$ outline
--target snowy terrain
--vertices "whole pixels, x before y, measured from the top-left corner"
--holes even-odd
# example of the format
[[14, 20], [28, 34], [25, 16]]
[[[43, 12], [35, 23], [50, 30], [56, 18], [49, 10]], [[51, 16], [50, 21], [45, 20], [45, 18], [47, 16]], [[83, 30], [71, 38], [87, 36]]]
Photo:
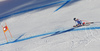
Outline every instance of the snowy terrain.
[[[100, 1], [98, 0], [67, 0], [71, 2], [69, 2], [64, 6], [60, 9], [56, 11], [54, 11], [68, 1], [66, 0], [47, 0], [41, 0], [40, 2], [35, 0], [32, 1], [34, 2], [31, 2], [32, 0], [31, 1], [26, 3], [22, 5], [17, 6], [14, 8], [1, 14], [0, 15], [3, 17], [0, 17], [0, 24], [4, 26], [6, 21], [7, 24], [9, 29], [10, 30], [13, 37], [13, 40], [10, 36], [9, 32], [7, 30], [6, 34], [8, 39], [8, 43], [7, 43], [1, 26], [0, 27], [0, 51], [100, 51], [100, 32], [100, 13]], [[73, 28], [73, 25], [75, 25], [75, 22], [73, 20], [74, 17], [84, 20], [96, 22], [97, 23], [92, 24], [89, 26], [85, 26], [77, 28]], [[8, 13], [10, 14], [7, 14]]]

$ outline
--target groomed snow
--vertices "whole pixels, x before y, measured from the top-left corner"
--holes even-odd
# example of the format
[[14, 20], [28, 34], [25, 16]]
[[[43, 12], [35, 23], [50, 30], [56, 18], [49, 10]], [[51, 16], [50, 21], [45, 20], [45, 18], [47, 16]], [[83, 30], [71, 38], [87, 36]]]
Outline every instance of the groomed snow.
[[[67, 30], [73, 27], [74, 24], [75, 26], [75, 22], [73, 20], [74, 17], [84, 20], [92, 21], [97, 22], [99, 22], [100, 16], [99, 18], [100, 14], [99, 15], [100, 11], [100, 1], [94, 0], [80, 0], [76, 2], [75, 1], [72, 5], [69, 1], [68, 5], [66, 5], [62, 8], [59, 10], [55, 12], [54, 11], [62, 5], [65, 3], [60, 3], [59, 6], [55, 6], [54, 8], [54, 6], [46, 9], [41, 10], [42, 8], [25, 13], [17, 15], [15, 15], [7, 19], [4, 19], [1, 23], [1, 25], [5, 25], [5, 21], [6, 22], [13, 36], [13, 38], [12, 40], [9, 34], [9, 32], [6, 32], [7, 37], [9, 42], [11, 42], [15, 40], [19, 37], [19, 36], [24, 35], [18, 39], [18, 40], [33, 36], [34, 36], [47, 33], [59, 31]], [[88, 29], [90, 30], [86, 30], [72, 31], [66, 32], [59, 34], [53, 35], [51, 34], [42, 36], [38, 36], [38, 37], [25, 40], [17, 42], [9, 43], [10, 44], [5, 44], [0, 46], [0, 51], [100, 51], [100, 30], [98, 29]], [[0, 44], [6, 43], [5, 37], [1, 26], [0, 27]], [[96, 23], [89, 26], [86, 26], [78, 28], [77, 29], [83, 28], [94, 27], [100, 27], [100, 23]], [[41, 11], [38, 11], [39, 10]]]

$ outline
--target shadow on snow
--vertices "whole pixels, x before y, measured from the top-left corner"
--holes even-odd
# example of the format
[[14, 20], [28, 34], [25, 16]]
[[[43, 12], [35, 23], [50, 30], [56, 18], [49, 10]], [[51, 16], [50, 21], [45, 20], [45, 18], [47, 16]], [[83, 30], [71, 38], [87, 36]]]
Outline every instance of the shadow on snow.
[[[69, 31], [74, 31], [87, 30], [91, 30], [100, 29], [100, 27], [89, 27], [85, 28], [79, 28], [75, 29], [77, 28], [72, 28], [65, 30], [53, 32], [43, 34], [32, 36], [21, 39], [21, 37], [25, 34], [23, 34], [16, 39], [16, 40], [9, 42], [0, 44], [0, 47], [2, 45], [6, 45], [7, 44], [19, 42], [27, 40], [34, 38], [41, 37], [41, 36], [45, 36], [46, 37], [40, 38], [42, 39], [46, 38], [57, 35], [64, 33], [71, 32]], [[50, 35], [48, 36], [45, 35]]]
[[[29, 0], [29, 3], [27, 0], [28, 3], [25, 2], [25, 4], [19, 4], [15, 7], [16, 6], [10, 6], [10, 9], [12, 9], [6, 12], [1, 15], [0, 16], [0, 21], [4, 21], [2, 20], [9, 18], [14, 15], [25, 13], [31, 11], [35, 10], [37, 11], [36, 12], [49, 8], [61, 5], [60, 3], [64, 3], [68, 0], [43, 0], [39, 1], [33, 0], [31, 1]], [[71, 0], [71, 2], [70, 2], [65, 6], [68, 6], [76, 2], [81, 1], [79, 0]], [[16, 1], [15, 5], [17, 3]], [[39, 10], [36, 10], [37, 8]], [[22, 3], [24, 3], [23, 1]], [[6, 5], [7, 5], [7, 4], [6, 3]], [[13, 5], [13, 4], [12, 3], [12, 5]], [[3, 11], [3, 8], [2, 9]], [[40, 10], [40, 8], [41, 8], [41, 9]]]

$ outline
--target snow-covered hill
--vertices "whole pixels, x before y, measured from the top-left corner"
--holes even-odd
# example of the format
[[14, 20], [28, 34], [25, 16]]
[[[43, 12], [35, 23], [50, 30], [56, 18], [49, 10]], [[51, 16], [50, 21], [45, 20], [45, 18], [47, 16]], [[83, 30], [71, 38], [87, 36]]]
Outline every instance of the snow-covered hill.
[[[67, 1], [67, 0], [62, 2], [62, 0], [56, 0], [49, 2], [48, 2], [45, 0], [44, 0], [40, 2], [36, 2], [40, 4], [38, 5], [37, 5], [33, 7], [32, 8], [31, 4], [27, 5], [26, 3], [26, 5], [22, 7], [16, 7], [18, 8], [17, 12], [16, 9], [10, 11], [4, 12], [7, 13], [12, 13], [1, 17], [1, 25], [4, 25], [5, 25], [5, 21], [6, 22], [8, 26], [10, 31], [11, 31], [13, 38], [13, 40], [10, 36], [9, 32], [6, 32], [7, 37], [8, 39], [8, 43], [7, 43], [1, 26], [0, 27], [0, 51], [100, 51], [100, 35], [99, 33], [100, 29], [100, 25], [99, 21], [100, 17], [100, 6], [99, 8], [100, 3], [99, 0], [72, 0], [59, 10], [55, 12], [53, 12]], [[74, 29], [73, 26], [76, 23], [73, 20], [74, 17], [84, 20], [98, 22], [98, 23], [91, 24], [90, 26], [86, 26], [77, 28]], [[21, 9], [24, 8], [25, 7], [25, 9]], [[33, 9], [36, 8], [38, 9]], [[39, 3], [43, 3], [41, 4]], [[34, 1], [35, 3], [35, 0]], [[16, 14], [18, 15], [15, 15]]]

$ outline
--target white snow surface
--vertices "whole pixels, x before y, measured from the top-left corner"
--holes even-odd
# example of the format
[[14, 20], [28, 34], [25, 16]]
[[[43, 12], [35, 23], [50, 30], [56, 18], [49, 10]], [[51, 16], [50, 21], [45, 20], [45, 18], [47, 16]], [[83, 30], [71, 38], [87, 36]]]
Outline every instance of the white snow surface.
[[[92, 21], [97, 22], [95, 21], [100, 21], [100, 0], [81, 0], [79, 1], [74, 3], [68, 6], [65, 6], [59, 10], [55, 12], [53, 11], [55, 10], [63, 4], [63, 3], [58, 6], [52, 7], [36, 12], [37, 10], [33, 11], [35, 10], [26, 13], [14, 16], [13, 16], [10, 18], [6, 19], [1, 22], [1, 25], [6, 25], [5, 24], [5, 22], [6, 22], [13, 37], [13, 39], [11, 39], [9, 32], [6, 32], [7, 37], [9, 42], [14, 40], [20, 36], [20, 35], [25, 34], [19, 39], [21, 39], [33, 36], [42, 34], [46, 33], [53, 32], [60, 30], [66, 30], [72, 28], [75, 23], [73, 20], [74, 17], [84, 20]], [[0, 46], [0, 51], [100, 51], [100, 31], [99, 29], [95, 29], [93, 30], [87, 30], [73, 31], [67, 32], [60, 34], [52, 36], [48, 35], [38, 37], [26, 40], [13, 43], [11, 43], [3, 45]], [[0, 44], [6, 43], [6, 40], [1, 26], [0, 27]], [[84, 26], [84, 28], [91, 27], [97, 27], [95, 26], [99, 27], [100, 26], [99, 22], [98, 24], [94, 24], [89, 26]], [[47, 37], [48, 38], [43, 38], [43, 37]], [[80, 28], [82, 28], [81, 26]]]
[[3, 2], [7, 0], [5, 0], [0, 0], [0, 2]]

